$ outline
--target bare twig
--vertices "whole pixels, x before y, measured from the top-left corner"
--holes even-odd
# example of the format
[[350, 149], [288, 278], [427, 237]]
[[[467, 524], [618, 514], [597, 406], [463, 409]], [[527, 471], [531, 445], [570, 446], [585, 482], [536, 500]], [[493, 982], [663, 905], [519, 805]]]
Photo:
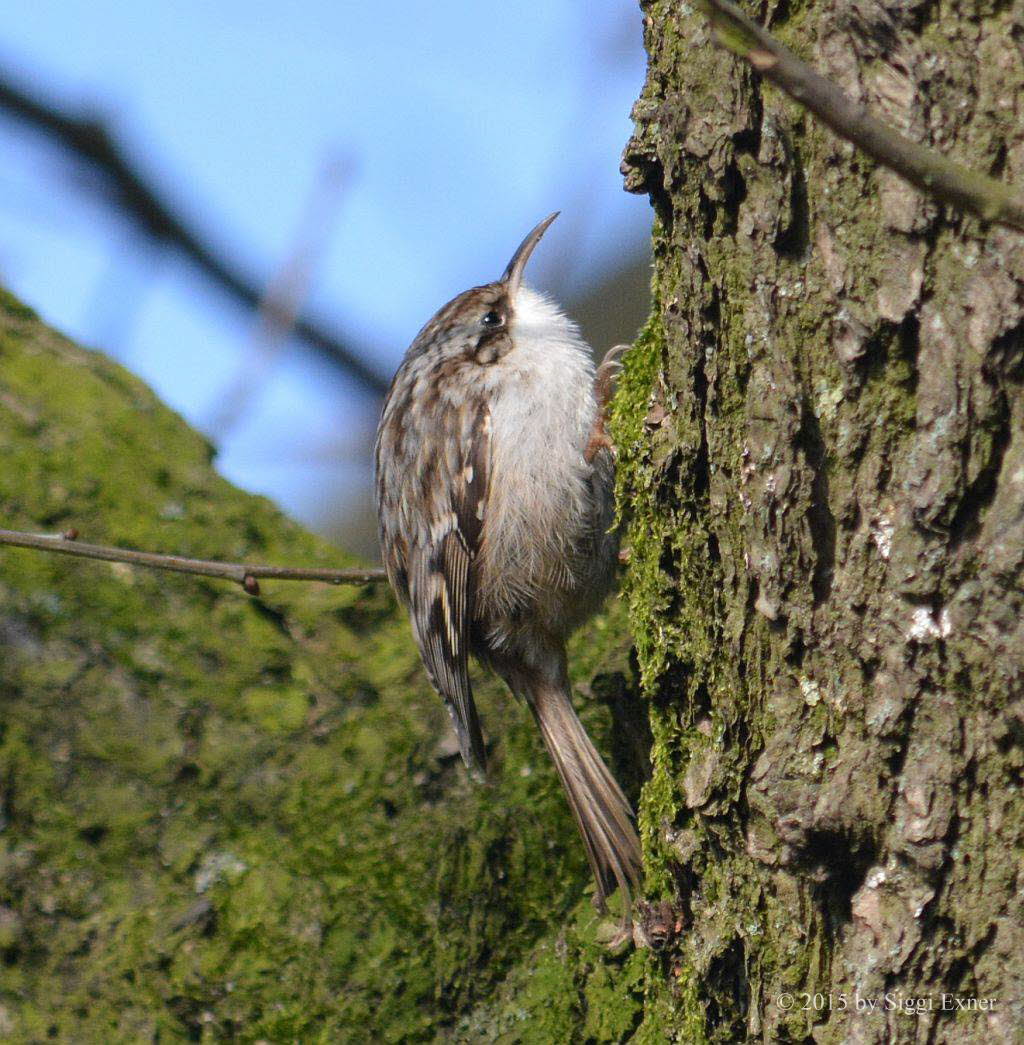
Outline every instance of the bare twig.
[[1024, 197], [1000, 182], [958, 164], [930, 148], [911, 141], [877, 119], [796, 56], [728, 0], [697, 0], [697, 5], [710, 20], [719, 43], [748, 62], [760, 74], [814, 114], [840, 136], [924, 192], [988, 221], [1024, 231]]
[[[70, 112], [21, 88], [0, 69], [0, 110], [41, 132], [99, 172], [110, 186], [120, 207], [148, 236], [177, 248], [211, 280], [250, 310], [258, 310], [264, 295], [260, 286], [223, 257], [189, 220], [145, 178], [107, 127], [92, 115]], [[366, 359], [363, 352], [354, 350], [322, 326], [301, 318], [292, 327], [297, 337], [342, 368], [374, 396], [382, 396], [388, 388], [388, 377]]]
[[104, 561], [116, 562], [156, 569], [228, 580], [238, 583], [251, 595], [259, 594], [258, 579], [326, 582], [334, 585], [378, 583], [386, 578], [382, 568], [350, 569], [329, 569], [231, 563], [201, 560], [77, 542], [77, 531], [69, 530], [59, 535], [43, 535], [0, 529], [0, 544]]

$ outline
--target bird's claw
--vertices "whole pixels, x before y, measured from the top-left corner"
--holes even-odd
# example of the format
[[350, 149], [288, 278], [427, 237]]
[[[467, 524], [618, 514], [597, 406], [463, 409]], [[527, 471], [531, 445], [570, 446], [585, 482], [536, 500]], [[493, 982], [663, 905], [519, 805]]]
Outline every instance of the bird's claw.
[[600, 410], [604, 413], [613, 395], [618, 376], [622, 368], [622, 357], [632, 346], [628, 344], [619, 344], [611, 348], [605, 355], [597, 370], [595, 378], [595, 394]]
[[615, 346], [608, 351], [597, 369], [594, 387], [598, 410], [584, 453], [585, 461], [590, 465], [601, 450], [605, 450], [614, 453], [614, 446], [606, 430], [609, 406], [614, 393], [618, 376], [622, 368], [622, 357], [631, 345], [621, 344]]

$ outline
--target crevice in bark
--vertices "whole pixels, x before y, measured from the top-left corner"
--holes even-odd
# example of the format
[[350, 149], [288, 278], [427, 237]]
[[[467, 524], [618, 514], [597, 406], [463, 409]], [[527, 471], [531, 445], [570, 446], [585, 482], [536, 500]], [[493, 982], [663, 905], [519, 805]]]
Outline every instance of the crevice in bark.
[[694, 688], [689, 703], [689, 709], [690, 717], [695, 721], [709, 716], [711, 711], [711, 701], [709, 692], [706, 683], [701, 681]]
[[769, 3], [763, 3], [758, 18], [759, 23], [777, 30], [784, 26], [789, 20], [791, 16], [791, 7], [790, 0], [777, 0], [775, 6], [769, 11]]
[[[919, 708], [916, 703], [911, 703], [905, 708], [891, 728], [885, 735], [891, 737], [894, 749], [884, 758], [884, 763], [888, 769], [888, 780], [897, 782], [902, 774], [908, 752], [915, 719]], [[896, 794], [892, 793], [887, 808], [891, 818], [896, 798]]]
[[991, 431], [991, 441], [987, 459], [974, 481], [966, 487], [950, 525], [950, 540], [953, 547], [976, 535], [985, 511], [995, 496], [1003, 460], [1011, 439], [1010, 412], [1006, 394], [1001, 394], [996, 402], [995, 415], [986, 425]]
[[696, 399], [700, 430], [700, 442], [693, 466], [692, 486], [695, 500], [702, 502], [708, 493], [710, 484], [706, 417], [708, 384], [702, 354], [698, 359], [693, 378], [693, 391]]
[[[1001, 724], [1005, 731], [994, 738], [995, 747], [1001, 755], [1007, 755], [1014, 747], [1024, 751], [1024, 720], [1007, 715]], [[1017, 778], [1021, 775], [1018, 769]]]
[[773, 244], [775, 251], [783, 258], [798, 263], [806, 263], [810, 255], [811, 234], [810, 225], [810, 212], [806, 180], [801, 152], [798, 146], [787, 144], [787, 156], [791, 171], [790, 182], [790, 202], [788, 223], [777, 235]]
[[709, 532], [707, 536], [707, 548], [709, 560], [712, 564], [717, 566], [721, 561], [721, 556], [719, 543], [717, 537], [713, 532]]
[[911, 391], [916, 391], [918, 375], [917, 362], [920, 349], [920, 318], [915, 314], [908, 314], [900, 324], [897, 334], [896, 346], [898, 356], [912, 365], [908, 381]]
[[1024, 321], [1023, 321], [993, 340], [985, 367], [986, 376], [993, 371], [1012, 381], [1019, 381], [1024, 378]]
[[717, 212], [716, 204], [701, 187], [698, 192], [698, 209], [701, 219], [701, 234], [705, 240], [710, 240], [714, 234], [715, 219]]
[[892, 338], [893, 326], [891, 322], [883, 320], [864, 340], [862, 352], [855, 361], [854, 368], [860, 379], [860, 388], [864, 389], [870, 380], [884, 375], [884, 369], [889, 357], [888, 349]]
[[745, 153], [756, 157], [760, 149], [761, 139], [761, 114], [760, 93], [753, 100], [751, 126], [733, 134], [732, 139], [734, 150], [737, 155]]
[[814, 607], [820, 606], [830, 596], [835, 563], [836, 539], [836, 522], [829, 504], [829, 487], [827, 471], [826, 448], [822, 436], [820, 424], [809, 402], [805, 399], [802, 405], [801, 425], [797, 437], [797, 445], [812, 471], [811, 499], [808, 511], [808, 520], [815, 560], [811, 583]]
[[968, 984], [973, 987], [977, 986], [974, 971], [977, 967], [980, 960], [993, 943], [996, 937], [996, 927], [990, 924], [983, 935], [970, 947], [969, 953], [964, 960], [962, 973], [955, 977], [956, 982], [961, 985]]
[[834, 939], [852, 917], [852, 898], [863, 884], [869, 870], [877, 858], [877, 849], [873, 841], [866, 837], [857, 837], [846, 831], [819, 830], [808, 832], [801, 860], [812, 869], [812, 875], [820, 878], [814, 889], [818, 905], [825, 917], [827, 930]]
[[681, 662], [673, 657], [666, 665], [658, 686], [649, 697], [650, 705], [654, 711], [664, 711], [668, 709], [675, 709], [688, 692], [693, 673], [692, 666]]
[[[707, 974], [707, 985], [710, 989], [707, 1010], [708, 1024], [720, 1032], [726, 1030], [737, 1035], [733, 1040], [742, 1040], [744, 1024], [750, 1003], [750, 984], [747, 975], [747, 955], [739, 940], [733, 939], [727, 948], [715, 957], [709, 964]], [[724, 1007], [721, 1002], [728, 1003]]]
[[920, 320], [917, 314], [909, 313], [898, 325], [889, 320], [881, 320], [864, 342], [864, 350], [855, 365], [862, 379], [862, 388], [869, 381], [885, 377], [886, 367], [895, 360], [902, 360], [908, 364], [907, 373], [902, 383], [910, 394], [916, 393], [918, 379], [917, 360], [920, 348]]
[[1006, 142], [1003, 141], [997, 144], [995, 155], [990, 165], [989, 170], [990, 176], [997, 179], [1001, 179], [1004, 173], [1006, 161], [1008, 153]]
[[725, 169], [722, 180], [722, 184], [724, 196], [722, 208], [723, 216], [721, 235], [726, 236], [735, 236], [738, 226], [738, 221], [740, 208], [747, 196], [746, 182], [739, 168], [734, 155], [730, 160]]

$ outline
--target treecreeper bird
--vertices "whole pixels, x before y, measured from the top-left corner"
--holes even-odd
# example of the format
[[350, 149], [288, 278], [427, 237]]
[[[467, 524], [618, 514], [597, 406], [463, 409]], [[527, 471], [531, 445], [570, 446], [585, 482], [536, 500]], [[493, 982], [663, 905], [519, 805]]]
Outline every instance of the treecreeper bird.
[[566, 663], [566, 638], [599, 607], [613, 586], [618, 544], [613, 525], [613, 458], [603, 419], [617, 367], [616, 349], [595, 373], [590, 352], [576, 326], [553, 302], [523, 285], [524, 265], [557, 213], [543, 220], [526, 236], [499, 280], [465, 291], [440, 309], [415, 338], [394, 378], [384, 404], [375, 447], [377, 508], [383, 559], [391, 585], [409, 610], [414, 634], [431, 682], [448, 707], [467, 768], [482, 774], [487, 756], [468, 674], [469, 654], [498, 674], [531, 709], [565, 789], [595, 876], [599, 906], [618, 885], [627, 902], [640, 874], [640, 847], [629, 804], [574, 712]]

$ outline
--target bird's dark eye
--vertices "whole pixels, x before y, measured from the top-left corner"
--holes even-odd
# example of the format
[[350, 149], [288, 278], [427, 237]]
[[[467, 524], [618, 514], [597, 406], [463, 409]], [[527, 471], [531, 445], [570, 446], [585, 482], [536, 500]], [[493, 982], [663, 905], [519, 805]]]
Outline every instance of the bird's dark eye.
[[504, 318], [501, 313], [495, 310], [491, 310], [484, 314], [481, 320], [481, 324], [486, 327], [492, 328], [500, 326], [504, 323]]

